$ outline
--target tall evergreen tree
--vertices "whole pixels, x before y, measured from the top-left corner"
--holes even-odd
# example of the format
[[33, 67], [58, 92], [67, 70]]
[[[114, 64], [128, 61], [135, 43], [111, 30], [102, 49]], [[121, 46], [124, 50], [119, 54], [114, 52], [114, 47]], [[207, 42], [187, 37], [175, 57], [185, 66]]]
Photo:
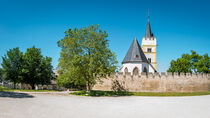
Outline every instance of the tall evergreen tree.
[[108, 41], [107, 36], [108, 38], [108, 34], [100, 29], [99, 30], [99, 25], [91, 25], [91, 26], [78, 29], [77, 28], [73, 29], [70, 28], [69, 30], [65, 32], [65, 37], [59, 41], [58, 40], [58, 45], [62, 50], [60, 54], [59, 65], [58, 64], [59, 72], [59, 79], [57, 80], [58, 84], [63, 85], [74, 85], [72, 86], [86, 85], [87, 91], [91, 90], [91, 87], [95, 84], [96, 78], [97, 80], [96, 75], [105, 77], [108, 74], [115, 71], [117, 62], [115, 54], [109, 49]]

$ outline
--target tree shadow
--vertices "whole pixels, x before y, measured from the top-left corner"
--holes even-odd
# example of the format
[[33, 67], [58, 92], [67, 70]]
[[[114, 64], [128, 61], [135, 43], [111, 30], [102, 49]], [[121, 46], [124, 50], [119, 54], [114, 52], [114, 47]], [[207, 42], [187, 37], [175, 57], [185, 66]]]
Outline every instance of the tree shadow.
[[33, 98], [35, 97], [26, 93], [10, 92], [6, 91], [0, 91], [0, 97], [14, 98]]
[[123, 85], [122, 83], [121, 83], [117, 80], [113, 80], [112, 85], [112, 90], [116, 92], [127, 92], [127, 91]]

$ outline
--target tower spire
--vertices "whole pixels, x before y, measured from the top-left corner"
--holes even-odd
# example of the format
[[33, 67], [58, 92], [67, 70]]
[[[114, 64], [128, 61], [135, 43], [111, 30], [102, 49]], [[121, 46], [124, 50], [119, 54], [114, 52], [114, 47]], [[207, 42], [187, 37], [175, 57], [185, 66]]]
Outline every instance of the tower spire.
[[148, 9], [148, 23], [149, 21], [149, 7]]
[[150, 24], [149, 17], [149, 7], [148, 10], [148, 21], [146, 31], [145, 38], [151, 38], [152, 36]]

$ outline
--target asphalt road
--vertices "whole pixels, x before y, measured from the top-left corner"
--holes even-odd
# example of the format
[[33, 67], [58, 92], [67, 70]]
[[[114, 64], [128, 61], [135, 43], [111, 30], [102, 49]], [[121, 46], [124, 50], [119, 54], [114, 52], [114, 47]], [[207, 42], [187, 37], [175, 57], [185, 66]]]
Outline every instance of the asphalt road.
[[206, 96], [180, 97], [139, 97], [135, 96], [123, 97], [89, 97], [75, 96], [64, 94], [57, 94], [23, 93], [4, 92], [0, 92], [0, 118], [210, 118], [210, 95]]

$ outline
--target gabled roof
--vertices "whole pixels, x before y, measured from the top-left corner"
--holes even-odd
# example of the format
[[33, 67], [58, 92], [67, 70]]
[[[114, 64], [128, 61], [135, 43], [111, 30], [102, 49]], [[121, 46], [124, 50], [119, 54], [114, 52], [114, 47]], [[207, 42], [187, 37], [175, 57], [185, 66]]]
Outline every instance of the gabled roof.
[[146, 31], [145, 38], [149, 38], [153, 37], [153, 33], [152, 35], [150, 24], [149, 18], [148, 16], [148, 21]]
[[148, 63], [148, 61], [145, 55], [142, 50], [142, 49], [139, 44], [137, 40], [135, 39], [137, 38], [135, 38], [132, 43], [125, 57], [124, 56], [124, 61], [123, 59], [122, 64], [125, 63], [139, 62], [143, 62]]

